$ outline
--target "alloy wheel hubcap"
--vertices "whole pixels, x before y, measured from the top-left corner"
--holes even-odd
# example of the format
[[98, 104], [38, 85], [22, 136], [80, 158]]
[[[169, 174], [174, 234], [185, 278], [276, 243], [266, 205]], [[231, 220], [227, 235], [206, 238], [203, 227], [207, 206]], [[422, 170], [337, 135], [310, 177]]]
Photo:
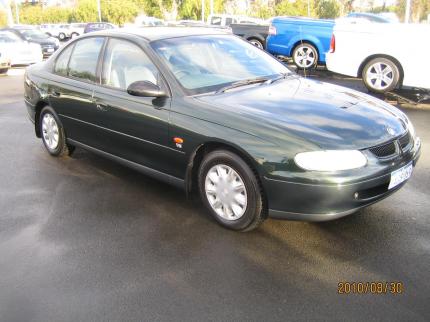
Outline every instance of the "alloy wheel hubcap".
[[374, 89], [383, 90], [389, 87], [392, 83], [394, 79], [394, 74], [393, 70], [390, 66], [379, 62], [372, 65], [368, 69], [366, 73], [366, 77], [367, 83], [371, 85]]
[[246, 210], [247, 206], [247, 192], [243, 181], [237, 172], [227, 165], [220, 164], [212, 167], [207, 173], [205, 181], [205, 188], [206, 196], [213, 210], [222, 218], [231, 221], [236, 220], [242, 217]]
[[263, 49], [263, 47], [261, 43], [259, 41], [251, 40], [250, 43], [258, 48]]
[[43, 138], [45, 143], [48, 147], [49, 149], [54, 150], [58, 147], [59, 139], [59, 129], [57, 123], [54, 118], [51, 114], [48, 113], [44, 115], [42, 122], [42, 126]]
[[309, 47], [304, 46], [300, 48], [296, 51], [294, 59], [298, 66], [302, 68], [308, 68], [314, 65], [315, 63], [316, 55], [314, 51]]

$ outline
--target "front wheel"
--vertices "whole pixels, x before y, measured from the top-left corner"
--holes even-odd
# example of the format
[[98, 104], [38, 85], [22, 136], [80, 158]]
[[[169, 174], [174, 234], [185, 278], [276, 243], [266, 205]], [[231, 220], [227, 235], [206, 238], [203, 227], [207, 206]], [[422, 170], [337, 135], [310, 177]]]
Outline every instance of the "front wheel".
[[218, 150], [210, 153], [204, 158], [200, 166], [198, 175], [200, 195], [203, 202], [214, 218], [223, 226], [230, 229], [240, 231], [248, 231], [257, 227], [264, 219], [262, 194], [259, 183], [254, 173], [245, 161], [234, 153], [226, 150]]
[[63, 41], [64, 39], [65, 41], [66, 35], [64, 33], [60, 33], [59, 35], [59, 39]]
[[388, 92], [396, 88], [400, 80], [400, 76], [399, 69], [395, 63], [389, 59], [381, 57], [378, 57], [371, 60], [367, 63], [363, 69], [362, 74], [362, 78], [365, 85], [370, 91], [378, 93], [383, 93]]
[[317, 49], [312, 45], [307, 43], [302, 43], [295, 47], [294, 51], [292, 56], [294, 64], [300, 69], [310, 69], [314, 68], [317, 64], [319, 58]]
[[70, 155], [73, 151], [74, 147], [70, 146], [66, 143], [66, 138], [64, 130], [58, 117], [54, 110], [50, 106], [46, 106], [41, 111], [39, 123], [40, 127], [40, 131], [44, 145], [47, 150], [51, 155], [55, 156], [59, 156]]

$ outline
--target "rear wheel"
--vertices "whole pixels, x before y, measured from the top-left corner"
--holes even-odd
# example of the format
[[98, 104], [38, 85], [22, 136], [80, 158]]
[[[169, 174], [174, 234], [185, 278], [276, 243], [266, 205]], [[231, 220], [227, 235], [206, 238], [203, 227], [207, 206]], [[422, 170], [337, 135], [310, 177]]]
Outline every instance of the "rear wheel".
[[50, 154], [54, 156], [62, 156], [69, 155], [74, 151], [74, 147], [67, 144], [64, 129], [61, 124], [57, 115], [53, 109], [49, 106], [45, 106], [41, 111], [39, 123], [41, 136], [45, 147]]
[[400, 74], [398, 66], [394, 62], [389, 59], [381, 57], [378, 57], [371, 60], [367, 63], [363, 69], [362, 74], [362, 78], [365, 85], [369, 90], [373, 92], [380, 93], [388, 92], [396, 88], [399, 82], [400, 78]]
[[234, 153], [226, 150], [218, 150], [210, 153], [204, 158], [200, 166], [198, 175], [200, 195], [203, 202], [215, 219], [223, 226], [230, 229], [240, 231], [246, 231], [254, 229], [264, 220], [262, 195], [259, 183], [254, 173], [244, 160]]
[[59, 39], [61, 40], [65, 40], [66, 39], [66, 35], [63, 33], [59, 33]]
[[258, 39], [252, 38], [248, 40], [249, 42], [258, 48], [263, 49], [264, 49], [264, 46], [262, 41]]
[[300, 69], [310, 69], [314, 68], [317, 64], [319, 58], [317, 49], [312, 45], [308, 43], [304, 43], [297, 45], [294, 49], [292, 57], [293, 59], [294, 64]]

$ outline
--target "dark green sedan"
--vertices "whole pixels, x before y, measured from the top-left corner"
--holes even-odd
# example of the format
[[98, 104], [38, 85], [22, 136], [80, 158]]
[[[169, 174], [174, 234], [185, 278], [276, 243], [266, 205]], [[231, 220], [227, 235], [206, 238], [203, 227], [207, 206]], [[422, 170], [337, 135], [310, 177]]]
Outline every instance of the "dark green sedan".
[[28, 68], [25, 77], [25, 100], [30, 118], [35, 123], [35, 132], [52, 156], [70, 155], [76, 146], [94, 152], [181, 188], [188, 194], [197, 192], [213, 217], [224, 226], [236, 230], [251, 230], [268, 217], [310, 221], [324, 221], [344, 216], [384, 198], [400, 188], [410, 177], [420, 154], [420, 141], [406, 115], [392, 106], [370, 96], [352, 90], [299, 77], [267, 53], [231, 34], [206, 28], [175, 28], [162, 27], [133, 30], [120, 30], [92, 33], [70, 42], [47, 61]]

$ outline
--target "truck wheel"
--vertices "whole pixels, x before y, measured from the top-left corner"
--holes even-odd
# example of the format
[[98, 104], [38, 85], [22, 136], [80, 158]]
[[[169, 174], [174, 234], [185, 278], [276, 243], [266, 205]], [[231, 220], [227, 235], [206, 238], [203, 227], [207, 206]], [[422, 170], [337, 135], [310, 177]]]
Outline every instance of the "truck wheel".
[[303, 43], [298, 45], [294, 48], [293, 55], [292, 54], [294, 64], [300, 69], [310, 69], [314, 68], [317, 64], [319, 58], [317, 49], [312, 45], [308, 43]]
[[264, 49], [264, 47], [263, 43], [259, 40], [255, 38], [248, 39], [248, 41], [253, 45], [261, 49]]
[[365, 85], [370, 91], [378, 93], [383, 93], [388, 92], [396, 88], [399, 82], [400, 78], [400, 74], [398, 66], [394, 62], [389, 59], [381, 57], [378, 57], [371, 60], [367, 63], [363, 69], [362, 74], [362, 78]]
[[226, 150], [217, 150], [208, 154], [203, 160], [200, 166], [198, 176], [200, 195], [203, 202], [217, 222], [223, 226], [230, 229], [240, 231], [248, 231], [257, 227], [264, 219], [262, 193], [259, 183], [254, 173], [243, 159], [234, 153]]

